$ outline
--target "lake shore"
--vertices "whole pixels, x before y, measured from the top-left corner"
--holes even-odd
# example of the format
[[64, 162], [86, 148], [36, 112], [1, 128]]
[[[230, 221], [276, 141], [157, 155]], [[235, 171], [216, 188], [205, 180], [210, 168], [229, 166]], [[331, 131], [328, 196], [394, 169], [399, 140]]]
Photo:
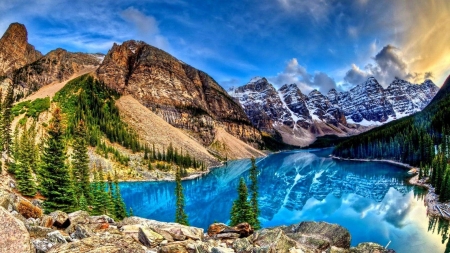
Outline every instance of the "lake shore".
[[383, 159], [357, 159], [343, 158], [335, 156], [330, 156], [332, 159], [349, 161], [353, 161], [370, 162], [381, 162], [388, 163], [400, 166], [406, 168], [411, 169], [415, 169], [417, 168], [408, 164], [403, 163], [391, 160]]
[[[435, 192], [435, 188], [428, 183], [426, 183], [428, 178], [418, 180], [418, 174], [412, 177], [407, 181], [411, 184], [417, 186], [422, 187], [427, 189], [427, 193], [424, 200], [424, 203], [427, 207], [427, 215], [429, 215], [444, 218], [442, 219], [450, 220], [450, 205], [448, 204], [442, 203], [438, 201], [438, 196]], [[333, 156], [331, 156], [332, 159], [341, 160], [351, 161], [372, 162], [381, 162], [388, 163], [407, 168], [411, 170], [417, 170], [417, 168], [408, 164], [402, 163], [395, 161], [383, 159], [382, 160], [372, 159], [354, 159], [344, 158]], [[417, 173], [416, 171], [412, 173]]]
[[442, 203], [438, 201], [438, 196], [435, 192], [435, 188], [428, 183], [427, 182], [427, 178], [418, 180], [418, 175], [415, 175], [415, 176], [409, 179], [409, 183], [416, 186], [423, 187], [427, 189], [427, 193], [424, 200], [424, 203], [427, 207], [427, 214], [433, 216], [435, 216], [443, 218], [447, 220], [450, 220], [450, 209], [448, 204]]

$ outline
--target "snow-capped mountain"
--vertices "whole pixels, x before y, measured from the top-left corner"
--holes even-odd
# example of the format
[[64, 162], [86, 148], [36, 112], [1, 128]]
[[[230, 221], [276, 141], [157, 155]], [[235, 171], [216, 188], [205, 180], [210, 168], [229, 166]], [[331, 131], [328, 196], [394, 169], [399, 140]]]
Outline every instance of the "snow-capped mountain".
[[375, 126], [412, 114], [421, 110], [430, 102], [439, 89], [430, 79], [421, 84], [412, 84], [404, 80], [396, 79], [385, 89], [381, 86], [375, 78], [371, 77], [364, 82], [345, 92], [339, 92], [333, 88], [325, 95], [315, 89], [307, 95], [303, 94], [296, 84], [286, 84], [277, 90], [266, 78], [256, 77], [247, 84], [237, 88], [230, 89], [228, 93], [239, 102], [255, 127], [272, 135], [281, 134], [283, 141], [289, 144], [303, 146], [310, 144], [318, 136], [329, 134], [335, 134], [341, 136], [353, 135], [367, 130]]

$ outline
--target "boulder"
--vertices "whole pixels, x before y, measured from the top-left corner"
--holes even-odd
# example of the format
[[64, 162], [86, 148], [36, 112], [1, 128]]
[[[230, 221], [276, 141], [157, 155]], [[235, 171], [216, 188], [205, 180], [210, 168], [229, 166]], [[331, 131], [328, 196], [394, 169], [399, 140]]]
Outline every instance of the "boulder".
[[102, 215], [98, 216], [90, 216], [89, 219], [89, 223], [92, 224], [110, 223], [115, 223], [115, 221], [110, 217], [106, 215]]
[[55, 230], [50, 228], [39, 226], [31, 226], [27, 225], [26, 227], [30, 235], [30, 237], [35, 238], [44, 238], [46, 237], [48, 233], [55, 231]]
[[70, 221], [72, 225], [83, 224], [88, 224], [90, 221], [90, 217], [88, 212], [80, 210], [80, 211], [73, 212], [69, 214], [68, 215]]
[[22, 222], [18, 220], [6, 210], [2, 207], [0, 207], [0, 215], [1, 233], [0, 248], [2, 252], [17, 252], [26, 253], [31, 252], [30, 236], [25, 226]]
[[[328, 240], [331, 246], [334, 246], [339, 248], [350, 249], [351, 236], [348, 230], [336, 224], [332, 224], [325, 222], [301, 222], [301, 223], [282, 228], [288, 236], [301, 242], [305, 238], [301, 235], [307, 235], [311, 238], [310, 243], [313, 240]], [[323, 242], [318, 243], [322, 244]], [[315, 237], [312, 235], [316, 235]]]
[[50, 250], [49, 253], [87, 253], [85, 252], [94, 253], [110, 252], [131, 253], [144, 253], [146, 252], [143, 246], [132, 238], [128, 236], [117, 234], [102, 233], [98, 235], [93, 236], [67, 244], [61, 244], [57, 245]]
[[395, 251], [390, 249], [386, 249], [382, 246], [378, 244], [374, 243], [360, 243], [355, 247], [350, 249], [350, 253], [395, 253]]
[[254, 229], [246, 222], [239, 224], [232, 228], [239, 233], [241, 238], [243, 237], [247, 237], [254, 233]]
[[211, 251], [211, 253], [234, 253], [235, 251], [233, 249], [222, 247], [213, 247]]
[[0, 189], [0, 206], [4, 208], [10, 212], [14, 210], [14, 197], [8, 191]]
[[182, 241], [187, 239], [198, 240], [203, 239], [203, 234], [204, 230], [200, 228], [186, 226], [176, 223], [158, 222], [160, 221], [150, 220], [146, 219], [137, 217], [129, 217], [118, 223], [119, 227], [127, 225], [139, 225], [150, 228], [154, 231], [164, 231], [170, 234], [171, 237], [176, 241]]
[[83, 239], [92, 236], [92, 231], [86, 227], [87, 226], [81, 224], [77, 224], [75, 227], [75, 231], [71, 234], [70, 235], [72, 239]]
[[45, 216], [41, 217], [41, 221], [40, 226], [47, 227], [47, 228], [51, 228], [53, 224], [54, 221], [52, 217], [48, 215], [43, 215]]
[[253, 251], [253, 245], [249, 238], [241, 238], [233, 241], [232, 246], [232, 248], [236, 251], [234, 252], [245, 253], [252, 253]]
[[52, 226], [62, 229], [69, 227], [70, 223], [71, 225], [68, 214], [64, 212], [58, 210], [51, 213], [48, 215], [53, 219], [53, 223]]
[[140, 227], [139, 229], [138, 238], [141, 243], [146, 246], [150, 248], [153, 248], [159, 245], [164, 239], [164, 237], [152, 230], [152, 229]]
[[48, 233], [46, 237], [47, 240], [55, 244], [66, 243], [67, 243], [67, 241], [63, 235], [62, 235], [60, 231], [54, 231], [49, 233]]
[[187, 243], [185, 242], [173, 242], [165, 246], [163, 246], [159, 249], [159, 253], [186, 253], [190, 252], [186, 249]]
[[220, 223], [214, 223], [209, 226], [208, 230], [208, 234], [210, 237], [217, 238], [231, 238], [229, 239], [237, 238], [242, 237], [240, 238], [247, 237], [252, 234], [253, 234], [254, 231], [248, 223], [241, 223], [234, 227], [227, 226], [226, 224]]
[[301, 247], [297, 242], [285, 235], [283, 231], [279, 227], [274, 229], [263, 229], [256, 232], [253, 236], [253, 243], [255, 246], [254, 252], [287, 253], [293, 248], [296, 249]]
[[45, 253], [49, 251], [55, 244], [51, 242], [46, 239], [37, 239], [32, 241], [32, 244], [34, 248], [36, 253]]
[[28, 218], [25, 223], [26, 226], [39, 226], [41, 222], [39, 218], [36, 219], [32, 218]]

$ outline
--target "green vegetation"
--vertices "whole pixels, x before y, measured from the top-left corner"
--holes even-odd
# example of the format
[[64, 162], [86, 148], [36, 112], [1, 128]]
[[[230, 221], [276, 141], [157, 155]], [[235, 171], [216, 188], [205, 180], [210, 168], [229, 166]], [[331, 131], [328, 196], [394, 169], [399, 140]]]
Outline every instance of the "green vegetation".
[[44, 208], [47, 213], [57, 210], [61, 210], [67, 212], [72, 211], [76, 205], [76, 201], [73, 187], [70, 175], [69, 170], [65, 163], [66, 158], [65, 151], [65, 143], [63, 139], [64, 131], [64, 127], [62, 123], [62, 114], [61, 109], [57, 108], [53, 112], [53, 118], [48, 129], [48, 136], [46, 140], [44, 150], [41, 158], [42, 160], [40, 171], [40, 192], [46, 199], [44, 203]]
[[185, 205], [185, 201], [183, 192], [183, 188], [181, 182], [181, 169], [178, 168], [176, 174], [176, 185], [175, 189], [176, 199], [176, 207], [175, 222], [176, 222], [183, 225], [189, 225], [188, 218], [188, 217], [184, 210]]
[[238, 197], [233, 203], [233, 204], [231, 212], [231, 218], [230, 224], [231, 226], [235, 226], [243, 222], [248, 222], [249, 224], [253, 224], [254, 218], [255, 216], [253, 212], [253, 209], [250, 202], [248, 200], [248, 193], [247, 186], [246, 186], [244, 178], [241, 177], [238, 188]]
[[265, 132], [261, 132], [262, 138], [264, 145], [264, 146], [260, 148], [265, 149], [272, 151], [288, 150], [299, 149], [300, 147], [295, 146], [287, 144], [283, 142], [281, 134], [280, 134], [276, 131], [275, 130], [275, 135], [273, 136]]
[[117, 143], [126, 148], [130, 149], [134, 152], [142, 150], [137, 136], [120, 118], [118, 109], [115, 105], [115, 99], [118, 95], [115, 91], [108, 89], [105, 85], [88, 75], [84, 75], [71, 81], [61, 90], [55, 95], [54, 100], [60, 104], [63, 112], [67, 115], [68, 119], [67, 132], [68, 137], [73, 136], [75, 128], [80, 119], [86, 123], [87, 129], [87, 137], [89, 145], [96, 147], [102, 143], [102, 137], [106, 137], [113, 143]]
[[173, 165], [181, 168], [181, 176], [186, 176], [187, 174], [186, 169], [188, 168], [201, 169], [202, 171], [206, 170], [206, 166], [204, 162], [201, 162], [190, 156], [189, 153], [183, 153], [183, 149], [179, 152], [177, 148], [173, 148], [172, 142], [170, 143], [166, 151], [163, 147], [162, 152], [153, 145], [152, 147], [144, 146], [144, 160], [147, 160], [149, 165], [149, 169], [153, 167], [150, 163], [156, 162], [156, 168], [166, 171], [170, 169]]
[[251, 184], [249, 188], [251, 196], [250, 201], [251, 204], [253, 217], [252, 220], [253, 223], [249, 224], [256, 230], [261, 228], [260, 221], [259, 223], [258, 217], [260, 213], [258, 205], [258, 186], [257, 179], [258, 173], [256, 163], [256, 161], [254, 157], [252, 157], [251, 160], [250, 176]]
[[316, 141], [308, 146], [309, 147], [305, 147], [305, 149], [314, 148], [325, 148], [335, 146], [344, 141], [348, 139], [350, 137], [340, 137], [336, 135], [325, 135], [323, 136], [317, 137]]
[[[1, 133], [1, 151], [5, 152], [8, 157], [12, 154], [10, 149], [12, 142], [11, 130], [12, 116], [11, 112], [12, 106], [14, 102], [14, 89], [13, 85], [9, 85], [7, 91], [6, 95], [2, 104], [1, 110], [2, 112], [2, 119], [0, 127]], [[9, 159], [5, 162], [9, 163]]]
[[33, 196], [37, 193], [37, 189], [36, 184], [33, 178], [33, 173], [37, 172], [38, 156], [38, 148], [35, 142], [36, 136], [36, 125], [34, 121], [33, 124], [27, 129], [26, 125], [20, 126], [22, 133], [19, 138], [18, 136], [19, 130], [19, 124], [16, 128], [14, 136], [14, 140], [11, 152], [13, 159], [9, 166], [9, 172], [15, 173], [18, 190], [25, 196]]
[[89, 161], [86, 136], [86, 127], [84, 121], [80, 120], [75, 130], [74, 137], [73, 147], [72, 162], [72, 177], [74, 184], [75, 189], [75, 193], [78, 198], [77, 201], [80, 208], [82, 207], [82, 201], [81, 197], [86, 198], [84, 201], [89, 203], [92, 199], [90, 192], [90, 182], [89, 178], [90, 174], [89, 167]]
[[354, 137], [350, 138], [336, 146], [333, 152], [334, 155], [346, 158], [354, 158], [389, 159], [421, 167], [421, 177], [430, 177], [430, 182], [436, 189], [436, 193], [441, 194], [441, 200], [449, 200], [450, 198], [447, 194], [450, 190], [450, 172], [448, 167], [449, 159], [449, 141], [448, 136], [450, 128], [450, 91], [450, 78], [448, 78], [438, 93], [428, 106], [423, 111], [390, 123]]
[[16, 117], [21, 114], [26, 113], [26, 116], [29, 117], [37, 118], [42, 112], [47, 111], [50, 109], [50, 99], [51, 98], [48, 97], [44, 98], [39, 98], [33, 101], [26, 101], [16, 104], [12, 109], [12, 114]]

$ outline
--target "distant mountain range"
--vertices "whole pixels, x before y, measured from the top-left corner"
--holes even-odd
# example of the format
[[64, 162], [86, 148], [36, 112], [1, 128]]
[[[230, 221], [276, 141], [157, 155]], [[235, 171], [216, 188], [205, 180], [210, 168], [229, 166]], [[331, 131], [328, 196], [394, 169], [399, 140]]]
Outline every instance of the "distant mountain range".
[[252, 79], [247, 84], [237, 88], [232, 88], [227, 92], [239, 102], [255, 127], [273, 136], [281, 135], [283, 142], [298, 146], [305, 146], [314, 141], [316, 137], [331, 134], [342, 136], [354, 135], [366, 131], [375, 126], [421, 111], [433, 98], [440, 89], [431, 80], [427, 80], [421, 84], [413, 84], [405, 80], [395, 79], [385, 90], [374, 77], [368, 78], [366, 82], [360, 84], [345, 92], [339, 92], [333, 88], [325, 95], [317, 90], [313, 90], [307, 95], [303, 94], [296, 84], [285, 84], [277, 90], [266, 78], [257, 77]]

